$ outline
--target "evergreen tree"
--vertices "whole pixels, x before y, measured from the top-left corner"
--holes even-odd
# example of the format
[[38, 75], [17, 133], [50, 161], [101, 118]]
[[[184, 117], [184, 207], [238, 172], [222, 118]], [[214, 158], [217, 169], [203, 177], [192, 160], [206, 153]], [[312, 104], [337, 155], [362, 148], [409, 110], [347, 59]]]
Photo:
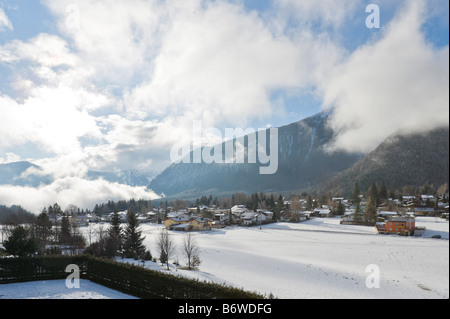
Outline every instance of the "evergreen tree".
[[268, 208], [271, 210], [275, 210], [276, 206], [274, 197], [273, 192], [270, 196], [270, 197], [267, 204], [268, 204]]
[[279, 195], [278, 200], [277, 198], [276, 206], [274, 212], [273, 217], [272, 217], [274, 221], [276, 221], [280, 219], [281, 211], [283, 211], [284, 207], [284, 203], [282, 195]]
[[142, 257], [145, 252], [145, 247], [143, 244], [144, 237], [142, 237], [142, 232], [139, 228], [139, 223], [136, 215], [133, 210], [129, 210], [127, 214], [127, 225], [125, 229], [124, 242], [124, 246], [125, 256], [128, 258], [135, 258]]
[[379, 194], [379, 198], [381, 201], [386, 200], [387, 200], [388, 196], [388, 193], [387, 188], [384, 182], [383, 181], [381, 188], [380, 186]]
[[355, 182], [353, 191], [352, 196], [352, 200], [353, 204], [361, 203], [360, 202], [360, 196], [359, 198], [360, 192], [358, 183], [356, 183]]
[[356, 222], [360, 222], [361, 220], [361, 211], [360, 204], [359, 200], [356, 204], [355, 212], [354, 213], [353, 220]]
[[7, 254], [20, 257], [28, 256], [33, 254], [38, 250], [37, 244], [34, 238], [30, 236], [30, 232], [22, 226], [16, 226], [13, 230], [10, 236], [4, 241], [3, 245]]
[[306, 209], [307, 211], [311, 211], [313, 209], [313, 205], [312, 198], [311, 194], [308, 194], [306, 201]]
[[369, 192], [369, 196], [367, 197], [371, 197], [374, 205], [377, 206], [380, 204], [380, 198], [378, 189], [375, 182], [374, 182], [370, 188], [368, 194]]
[[70, 244], [71, 236], [71, 228], [70, 226], [69, 217], [65, 215], [67, 214], [63, 214], [61, 221], [61, 230], [59, 238], [60, 243], [63, 244]]
[[343, 216], [345, 212], [345, 208], [342, 202], [339, 200], [336, 210], [336, 215]]
[[372, 225], [376, 222], [377, 210], [377, 209], [374, 202], [371, 197], [369, 197], [366, 204], [365, 218], [365, 222], [370, 225]]
[[108, 229], [108, 235], [111, 236], [117, 237], [120, 241], [121, 240], [123, 236], [122, 234], [121, 223], [121, 219], [119, 214], [118, 213], [117, 208], [113, 213], [111, 217], [110, 225]]
[[44, 209], [41, 214], [37, 217], [35, 224], [33, 226], [33, 233], [40, 253], [44, 252], [50, 236], [51, 232], [52, 224], [48, 215], [46, 212], [46, 209]]

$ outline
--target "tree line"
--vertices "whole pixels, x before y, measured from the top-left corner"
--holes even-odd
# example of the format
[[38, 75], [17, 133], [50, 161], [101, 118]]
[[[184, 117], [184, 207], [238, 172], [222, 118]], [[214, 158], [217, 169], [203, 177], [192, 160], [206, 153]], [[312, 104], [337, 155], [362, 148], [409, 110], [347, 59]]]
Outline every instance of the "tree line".
[[[8, 225], [2, 228], [2, 236], [4, 249], [0, 249], [0, 253], [21, 257], [39, 255], [60, 255], [69, 253], [73, 255], [81, 253], [111, 259], [115, 257], [130, 258], [137, 260], [155, 260], [150, 251], [143, 243], [145, 238], [142, 233], [136, 213], [132, 210], [128, 210], [125, 223], [123, 223], [117, 210], [112, 213], [107, 231], [100, 229], [97, 241], [91, 243], [91, 225], [88, 229], [89, 244], [86, 243], [86, 239], [75, 224], [71, 223], [68, 214], [62, 211], [57, 203], [43, 210], [31, 223], [24, 225]], [[169, 268], [169, 260], [176, 254], [177, 249], [171, 235], [166, 229], [162, 229], [156, 240], [160, 262]], [[191, 233], [187, 233], [180, 249], [186, 258], [188, 269], [194, 269], [200, 265], [199, 248], [197, 241]]]

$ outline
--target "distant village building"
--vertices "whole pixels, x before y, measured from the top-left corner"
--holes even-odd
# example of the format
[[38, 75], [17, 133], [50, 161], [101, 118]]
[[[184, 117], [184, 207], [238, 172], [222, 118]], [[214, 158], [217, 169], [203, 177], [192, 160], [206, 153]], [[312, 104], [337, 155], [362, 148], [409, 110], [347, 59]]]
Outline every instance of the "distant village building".
[[414, 214], [417, 216], [435, 216], [436, 214], [435, 208], [433, 207], [418, 206], [414, 207]]
[[255, 212], [246, 212], [242, 214], [241, 215], [241, 219], [242, 225], [247, 225], [245, 226], [252, 225], [258, 225], [267, 223], [272, 221], [273, 216], [273, 212], [261, 210], [259, 210]]
[[164, 222], [165, 228], [170, 230], [189, 231], [201, 231], [210, 230], [212, 226], [212, 220], [205, 218], [199, 218], [191, 217], [186, 214], [179, 214], [179, 215], [166, 218]]
[[236, 205], [231, 208], [231, 212], [235, 215], [236, 215], [240, 216], [241, 214], [249, 211], [245, 205]]
[[415, 217], [401, 216], [399, 217], [394, 217], [386, 221], [385, 226], [385, 232], [388, 233], [404, 235], [409, 236], [414, 234], [415, 226]]
[[314, 209], [311, 215], [311, 216], [323, 218], [330, 217], [332, 217], [332, 213], [330, 209], [326, 208], [318, 208]]
[[288, 210], [280, 212], [280, 221], [287, 222], [300, 222], [305, 221], [310, 218], [309, 217], [310, 212], [300, 211], [295, 211]]

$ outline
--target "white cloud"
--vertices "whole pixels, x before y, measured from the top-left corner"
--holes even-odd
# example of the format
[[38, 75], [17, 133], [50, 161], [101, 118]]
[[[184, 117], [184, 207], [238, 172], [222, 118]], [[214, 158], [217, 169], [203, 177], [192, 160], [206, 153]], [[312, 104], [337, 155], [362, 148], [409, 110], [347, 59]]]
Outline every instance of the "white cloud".
[[327, 81], [323, 83], [324, 92], [324, 105], [335, 106], [335, 113], [332, 119], [331, 126], [338, 135], [331, 148], [365, 152], [371, 151], [387, 137], [398, 131], [405, 133], [410, 132], [426, 131], [437, 126], [448, 126], [449, 108], [449, 77], [448, 46], [438, 50], [426, 41], [421, 29], [426, 8], [424, 2], [416, 1], [410, 3], [387, 27], [380, 41], [370, 43], [358, 49], [341, 65], [334, 70], [335, 74]]
[[276, 0], [277, 5], [284, 11], [284, 14], [289, 16], [304, 26], [309, 26], [315, 23], [321, 26], [326, 27], [330, 26], [334, 28], [338, 28], [352, 19], [356, 9], [361, 2], [358, 0], [343, 0], [339, 1], [331, 0], [322, 0], [318, 1], [314, 0], [304, 0], [300, 1], [296, 0]]
[[135, 76], [147, 73], [151, 64], [151, 58], [154, 53], [153, 51], [158, 44], [158, 35], [157, 30], [163, 26], [164, 13], [161, 4], [157, 1], [131, 0], [120, 0], [112, 2], [105, 2], [82, 0], [75, 3], [71, 0], [48, 0], [44, 2], [57, 18], [59, 29], [70, 41], [72, 47], [84, 64], [95, 69], [93, 80], [97, 82], [106, 82], [111, 85], [126, 86]]
[[13, 26], [12, 23], [8, 17], [5, 12], [1, 7], [0, 9], [0, 32], [4, 30], [5, 29], [13, 30]]
[[155, 57], [153, 72], [146, 81], [127, 91], [124, 96], [124, 103], [128, 112], [138, 117], [145, 117], [148, 113], [164, 117], [182, 115], [180, 121], [191, 120], [200, 120], [209, 126], [224, 123], [245, 127], [250, 120], [268, 118], [279, 112], [271, 100], [271, 94], [277, 90], [286, 90], [299, 91], [312, 85], [313, 77], [317, 76], [322, 63], [333, 63], [338, 50], [324, 37], [316, 38], [308, 31], [302, 33], [294, 40], [282, 34], [275, 35], [256, 14], [245, 12], [241, 7], [222, 2], [213, 2], [203, 6], [199, 3], [191, 2], [192, 6], [188, 10], [184, 7], [180, 10], [174, 10], [172, 21], [167, 26], [158, 55]]
[[110, 183], [103, 180], [90, 181], [76, 177], [65, 177], [55, 181], [52, 184], [35, 188], [31, 187], [5, 186], [0, 185], [0, 202], [6, 205], [13, 205], [19, 203], [22, 207], [35, 213], [40, 213], [42, 209], [57, 202], [63, 209], [72, 204], [78, 207], [92, 209], [97, 204], [102, 203], [105, 199], [114, 200], [145, 199], [149, 200], [157, 198], [154, 193], [145, 189], [145, 187], [133, 187], [114, 183]]

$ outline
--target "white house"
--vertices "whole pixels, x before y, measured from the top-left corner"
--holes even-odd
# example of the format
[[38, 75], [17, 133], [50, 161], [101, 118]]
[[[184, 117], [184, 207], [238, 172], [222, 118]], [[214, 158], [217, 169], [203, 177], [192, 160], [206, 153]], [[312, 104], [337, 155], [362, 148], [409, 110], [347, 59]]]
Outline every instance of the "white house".
[[[263, 220], [257, 220], [257, 219], [260, 214], [261, 213], [255, 212], [246, 212], [241, 214], [241, 218], [243, 226], [244, 225], [246, 225], [257, 224], [255, 223]], [[262, 217], [265, 218], [265, 217], [266, 216]]]
[[259, 213], [265, 215], [267, 221], [268, 220], [272, 220], [273, 216], [273, 212], [265, 210], [258, 210]]
[[317, 208], [313, 210], [313, 215], [315, 215], [319, 217], [325, 218], [326, 217], [331, 217], [331, 210], [327, 208]]
[[231, 212], [236, 215], [241, 215], [241, 214], [246, 212], [249, 210], [244, 206], [246, 205], [236, 205], [231, 208]]
[[241, 215], [242, 224], [244, 225], [257, 224], [264, 223], [268, 221], [271, 221], [273, 216], [273, 212], [261, 210], [256, 211], [258, 212], [246, 212], [242, 214]]

